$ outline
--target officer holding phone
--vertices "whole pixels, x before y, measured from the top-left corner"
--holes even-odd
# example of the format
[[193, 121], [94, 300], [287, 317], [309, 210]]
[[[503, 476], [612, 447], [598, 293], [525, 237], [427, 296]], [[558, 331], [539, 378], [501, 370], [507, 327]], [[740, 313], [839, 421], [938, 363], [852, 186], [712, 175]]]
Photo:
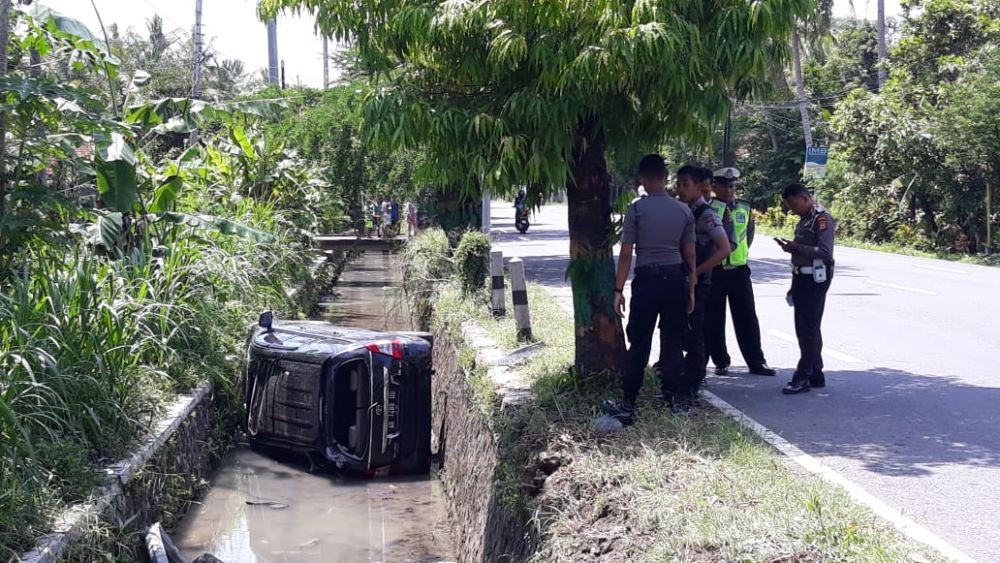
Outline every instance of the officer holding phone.
[[783, 390], [783, 394], [796, 394], [808, 392], [813, 387], [825, 387], [825, 377], [823, 371], [821, 326], [827, 292], [832, 279], [834, 262], [833, 255], [836, 225], [833, 218], [826, 209], [817, 202], [802, 184], [792, 183], [783, 190], [782, 197], [792, 212], [801, 218], [796, 228], [794, 240], [774, 239], [784, 251], [790, 254], [793, 274], [790, 296], [794, 311], [795, 326], [800, 352], [800, 359], [792, 379]]

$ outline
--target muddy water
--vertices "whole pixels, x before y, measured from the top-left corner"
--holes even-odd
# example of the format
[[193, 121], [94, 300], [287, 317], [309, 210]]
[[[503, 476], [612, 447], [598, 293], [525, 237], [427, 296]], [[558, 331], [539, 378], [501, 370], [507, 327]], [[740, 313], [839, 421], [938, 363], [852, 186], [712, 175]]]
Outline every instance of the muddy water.
[[[302, 456], [258, 453], [244, 446], [236, 449], [224, 461], [212, 481], [212, 487], [203, 502], [191, 510], [173, 537], [182, 551], [191, 558], [207, 552], [228, 563], [304, 562], [453, 561], [454, 551], [446, 529], [446, 512], [439, 481], [433, 477], [411, 478], [363, 479], [348, 477], [326, 470], [311, 472]], [[378, 329], [409, 329], [409, 322], [399, 295], [399, 268], [393, 257], [379, 253], [366, 253], [347, 265], [333, 294], [325, 300], [320, 317], [336, 323]]]

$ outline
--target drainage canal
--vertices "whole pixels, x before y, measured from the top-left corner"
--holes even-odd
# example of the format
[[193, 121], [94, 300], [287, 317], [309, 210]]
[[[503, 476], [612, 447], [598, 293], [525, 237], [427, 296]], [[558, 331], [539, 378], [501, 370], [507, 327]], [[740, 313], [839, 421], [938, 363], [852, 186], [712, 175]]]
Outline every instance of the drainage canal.
[[[295, 455], [263, 454], [242, 445], [229, 454], [212, 479], [212, 487], [200, 505], [193, 507], [173, 536], [178, 546], [190, 559], [207, 552], [228, 563], [339, 561], [436, 561], [456, 559], [448, 532], [446, 508], [439, 481], [433, 476], [365, 479], [346, 476], [324, 469], [312, 472], [306, 459]], [[346, 266], [332, 294], [323, 299], [318, 318], [342, 325], [375, 329], [410, 330], [410, 322], [399, 291], [399, 268], [391, 255], [375, 252], [360, 255]]]

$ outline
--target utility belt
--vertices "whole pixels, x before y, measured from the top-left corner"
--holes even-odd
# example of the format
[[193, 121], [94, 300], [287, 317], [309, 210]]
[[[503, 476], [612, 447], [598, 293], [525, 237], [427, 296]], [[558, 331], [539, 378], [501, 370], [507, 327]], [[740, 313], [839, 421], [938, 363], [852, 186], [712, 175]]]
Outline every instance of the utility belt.
[[682, 276], [687, 275], [688, 270], [685, 264], [665, 265], [655, 265], [645, 265], [636, 267], [635, 272], [636, 276]]
[[720, 269], [727, 270], [734, 270], [744, 268], [748, 267], [747, 266], [747, 264], [738, 265], [734, 265], [724, 264], [718, 267], [722, 268]]
[[804, 275], [809, 276], [817, 283], [823, 283], [827, 281], [832, 273], [833, 267], [833, 263], [827, 263], [818, 259], [813, 261], [813, 266], [792, 266], [793, 275]]

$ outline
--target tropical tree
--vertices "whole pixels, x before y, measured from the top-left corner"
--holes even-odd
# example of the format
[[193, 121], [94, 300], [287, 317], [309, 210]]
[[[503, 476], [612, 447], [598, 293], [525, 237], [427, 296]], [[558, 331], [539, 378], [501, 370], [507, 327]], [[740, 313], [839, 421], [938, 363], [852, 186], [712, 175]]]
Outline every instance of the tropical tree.
[[532, 186], [535, 196], [566, 189], [569, 209], [570, 265], [576, 324], [576, 366], [589, 373], [616, 367], [624, 344], [620, 322], [613, 311], [613, 268], [610, 184], [605, 155], [608, 147], [655, 147], [667, 137], [706, 138], [711, 125], [725, 115], [730, 99], [749, 95], [772, 60], [784, 58], [793, 21], [809, 12], [810, 0], [713, 1], [509, 0], [484, 1], [325, 0], [261, 0], [261, 17], [267, 19], [283, 9], [305, 9], [314, 14], [321, 32], [356, 45], [360, 65], [378, 83], [364, 110], [374, 140], [394, 146], [423, 147], [429, 152], [426, 171], [442, 185], [455, 184], [471, 195], [482, 189], [508, 194], [519, 185]]

